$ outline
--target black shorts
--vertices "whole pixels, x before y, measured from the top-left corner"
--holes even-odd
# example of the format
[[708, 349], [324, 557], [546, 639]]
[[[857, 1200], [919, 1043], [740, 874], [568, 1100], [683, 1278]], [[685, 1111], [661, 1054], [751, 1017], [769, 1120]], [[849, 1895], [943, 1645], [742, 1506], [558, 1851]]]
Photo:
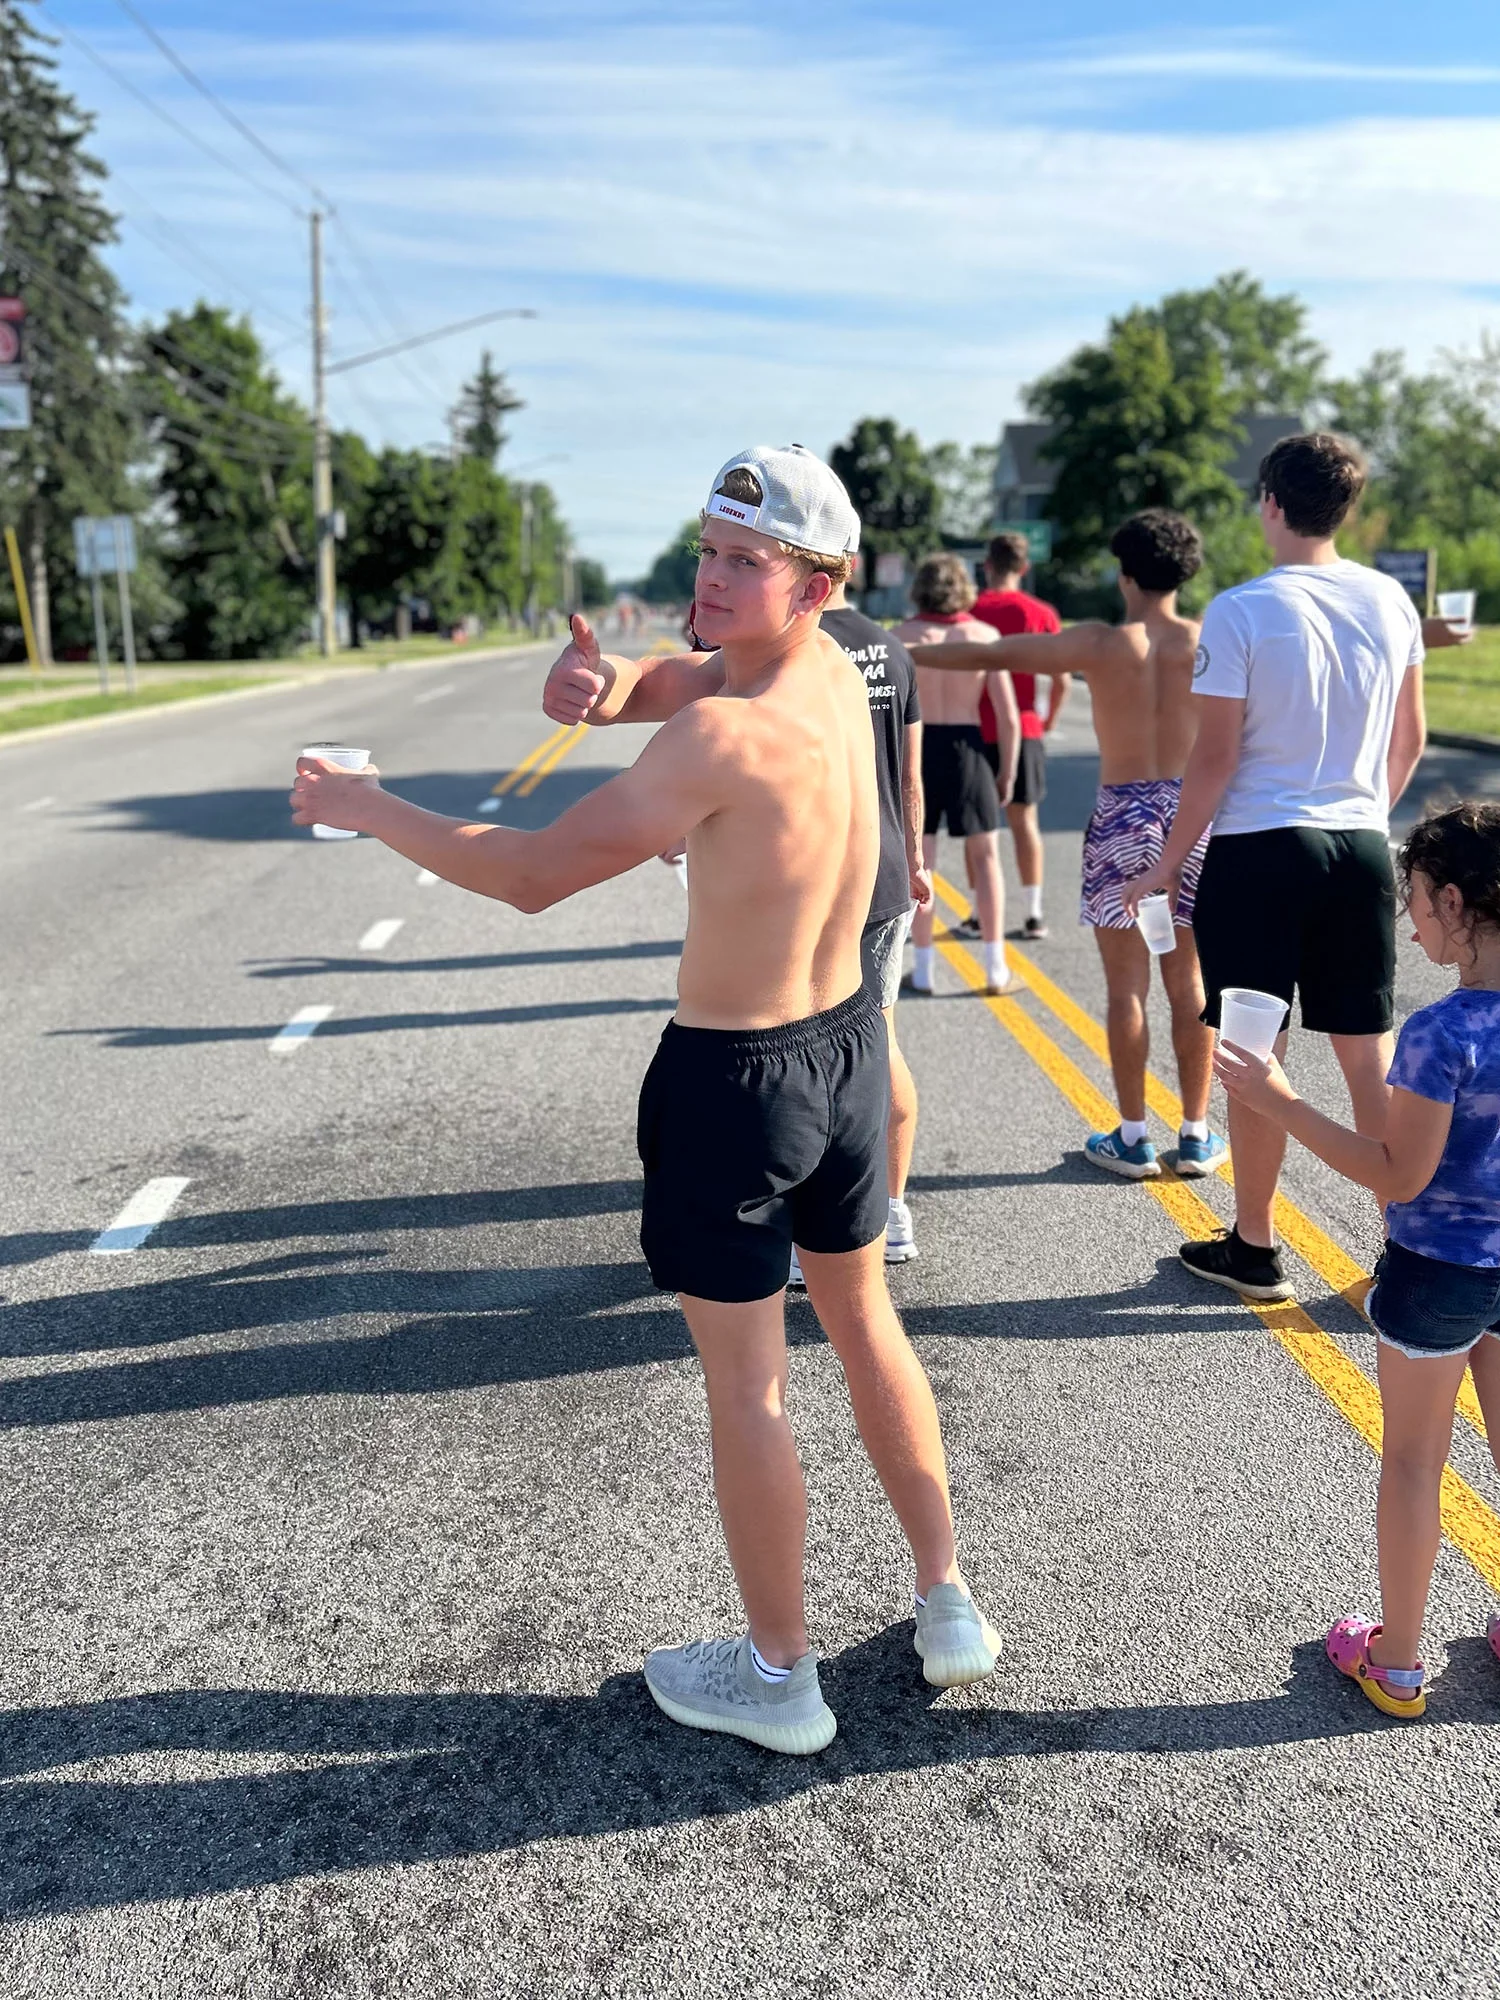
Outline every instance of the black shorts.
[[1335, 831], [1299, 826], [1235, 835], [1213, 835], [1208, 842], [1194, 907], [1193, 928], [1208, 1000], [1201, 1019], [1217, 1027], [1220, 996], [1225, 986], [1242, 986], [1279, 996], [1290, 1006], [1297, 991], [1304, 1028], [1329, 1034], [1372, 1035], [1390, 1030], [1394, 1015], [1395, 937], [1395, 884], [1387, 837], [1373, 830]]
[[986, 760], [983, 740], [978, 725], [926, 724], [922, 736], [922, 777], [925, 801], [925, 834], [937, 834], [946, 818], [948, 832], [957, 838], [998, 830], [1002, 816], [995, 778]]
[[[1046, 796], [1046, 754], [1042, 738], [1022, 737], [1014, 789], [1009, 804], [1023, 806], [1040, 804]], [[998, 744], [986, 742], [983, 746], [986, 760], [998, 781], [1000, 766]]]
[[711, 1030], [668, 1023], [643, 1083], [638, 1116], [638, 1146], [645, 1173], [641, 1241], [653, 1279], [660, 1288], [720, 1302], [745, 1302], [770, 1297], [787, 1283], [791, 1245], [819, 1254], [841, 1254], [864, 1247], [885, 1233], [888, 1216], [886, 1133], [889, 1109], [889, 1062], [885, 1024], [872, 996], [862, 988], [838, 1006], [803, 1020], [766, 1030]]

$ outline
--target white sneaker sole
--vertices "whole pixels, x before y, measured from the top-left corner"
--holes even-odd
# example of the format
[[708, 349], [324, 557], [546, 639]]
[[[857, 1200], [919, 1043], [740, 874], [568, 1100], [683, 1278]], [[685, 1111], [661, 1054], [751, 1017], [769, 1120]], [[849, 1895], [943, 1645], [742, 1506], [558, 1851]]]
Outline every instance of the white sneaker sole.
[[1256, 1286], [1233, 1278], [1226, 1274], [1207, 1271], [1180, 1257], [1183, 1266], [1194, 1276], [1233, 1291], [1243, 1298], [1259, 1303], [1284, 1303], [1295, 1298], [1295, 1290], [1290, 1280], [1274, 1286]]
[[1143, 1165], [1137, 1165], [1103, 1156], [1085, 1149], [1085, 1158], [1092, 1164], [1117, 1176], [1135, 1180], [1144, 1180], [1160, 1177], [1161, 1168], [1159, 1162]]
[[952, 1687], [970, 1684], [988, 1677], [994, 1670], [1004, 1647], [1000, 1635], [981, 1614], [981, 1632], [967, 1645], [928, 1655], [919, 1632], [914, 1637], [914, 1649], [922, 1660], [924, 1678], [929, 1684], [940, 1687]]
[[887, 1242], [884, 1253], [884, 1262], [889, 1265], [897, 1265], [917, 1259], [919, 1252], [915, 1244], [910, 1242], [894, 1245]]
[[1179, 1179], [1207, 1178], [1220, 1172], [1229, 1162], [1228, 1152], [1212, 1164], [1174, 1161], [1174, 1169]]
[[657, 1706], [674, 1722], [705, 1732], [737, 1736], [767, 1750], [783, 1754], [801, 1756], [815, 1754], [828, 1746], [837, 1733], [837, 1721], [832, 1711], [824, 1703], [818, 1715], [803, 1722], [785, 1723], [762, 1722], [749, 1717], [706, 1715], [677, 1702], [656, 1688], [647, 1677], [646, 1686]]

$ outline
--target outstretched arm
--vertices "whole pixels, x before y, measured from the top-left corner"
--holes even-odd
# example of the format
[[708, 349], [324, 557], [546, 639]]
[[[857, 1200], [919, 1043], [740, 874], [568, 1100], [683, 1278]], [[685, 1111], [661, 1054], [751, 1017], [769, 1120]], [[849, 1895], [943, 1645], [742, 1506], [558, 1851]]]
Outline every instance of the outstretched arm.
[[717, 654], [689, 654], [631, 660], [601, 653], [598, 640], [580, 613], [571, 620], [572, 640], [549, 671], [543, 692], [543, 711], [555, 722], [599, 726], [617, 721], [662, 722], [696, 700], [721, 691], [724, 676]]
[[412, 861], [456, 885], [533, 914], [578, 891], [621, 874], [660, 853], [719, 808], [728, 779], [720, 718], [696, 707], [657, 732], [634, 765], [591, 792], [546, 828], [530, 831], [463, 822], [430, 812], [381, 790], [374, 767], [362, 773], [343, 773], [320, 758], [300, 758], [291, 799], [294, 822], [302, 826], [316, 822], [369, 834]]
[[990, 644], [966, 643], [911, 645], [909, 649], [918, 666], [973, 671], [1022, 672], [1055, 679], [1075, 673], [1086, 674], [1099, 662], [1113, 628], [1097, 623], [1085, 623], [1054, 634], [1024, 634], [1001, 638]]
[[1392, 1090], [1385, 1138], [1376, 1139], [1359, 1135], [1313, 1108], [1295, 1093], [1276, 1058], [1260, 1058], [1231, 1044], [1221, 1044], [1214, 1057], [1214, 1068], [1229, 1095], [1278, 1124], [1347, 1179], [1371, 1189], [1383, 1203], [1413, 1200], [1428, 1186], [1441, 1161], [1450, 1133], [1454, 1105], [1430, 1100], [1399, 1086]]

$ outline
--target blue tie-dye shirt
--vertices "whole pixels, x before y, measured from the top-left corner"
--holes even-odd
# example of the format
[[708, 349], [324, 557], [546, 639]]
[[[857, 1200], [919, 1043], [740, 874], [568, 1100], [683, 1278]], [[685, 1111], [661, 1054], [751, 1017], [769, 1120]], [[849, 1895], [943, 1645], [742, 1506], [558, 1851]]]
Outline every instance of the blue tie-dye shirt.
[[1452, 1127], [1439, 1165], [1428, 1187], [1415, 1200], [1387, 1205], [1387, 1229], [1392, 1240], [1416, 1254], [1467, 1266], [1500, 1267], [1500, 990], [1461, 988], [1413, 1014], [1402, 1028], [1388, 1082], [1432, 1101], [1453, 1104]]

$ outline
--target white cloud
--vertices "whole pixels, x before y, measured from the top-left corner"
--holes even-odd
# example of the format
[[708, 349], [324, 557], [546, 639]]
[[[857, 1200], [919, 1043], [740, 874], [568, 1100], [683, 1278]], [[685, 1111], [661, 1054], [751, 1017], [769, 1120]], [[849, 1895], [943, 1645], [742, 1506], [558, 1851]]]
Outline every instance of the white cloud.
[[[1330, 67], [1245, 37], [1174, 49], [1082, 49], [1008, 75], [1004, 92], [933, 70], [930, 46], [891, 35], [857, 53], [792, 46], [769, 31], [707, 21], [689, 37], [598, 22], [586, 37], [355, 38], [315, 45], [195, 36], [183, 48], [280, 149], [331, 190], [413, 326], [433, 325], [499, 304], [536, 304], [541, 321], [495, 328], [492, 343], [530, 404], [514, 422], [514, 461], [567, 454], [548, 472], [584, 547], [623, 572], [639, 569], [699, 498], [704, 477], [740, 442], [792, 437], [824, 447], [863, 412], [891, 412], [929, 436], [990, 437], [1029, 380], [1127, 304], [1238, 266], [1309, 299], [1315, 331], [1349, 367], [1378, 345], [1407, 345], [1417, 356], [1474, 338], [1500, 292], [1500, 117], [1357, 117], [1358, 88], [1338, 94], [1346, 114], [1322, 124], [1221, 132], [1082, 121], [1074, 94], [1157, 79], [1333, 77]], [[128, 98], [104, 103], [101, 146], [158, 207], [292, 315], [301, 311], [304, 254], [293, 224], [189, 154]], [[334, 414], [404, 443], [430, 442], [484, 334], [341, 382]], [[351, 315], [356, 272], [335, 231], [336, 345], [348, 352], [377, 342]], [[123, 271], [150, 305], [183, 294], [132, 242]], [[134, 54], [111, 44], [111, 54], [185, 118], [200, 115]], [[1337, 74], [1356, 84], [1387, 73], [1354, 63]], [[80, 72], [74, 87], [98, 104], [97, 79]], [[283, 361], [290, 380], [302, 379], [295, 347]], [[308, 101], [308, 77], [337, 80]]]

